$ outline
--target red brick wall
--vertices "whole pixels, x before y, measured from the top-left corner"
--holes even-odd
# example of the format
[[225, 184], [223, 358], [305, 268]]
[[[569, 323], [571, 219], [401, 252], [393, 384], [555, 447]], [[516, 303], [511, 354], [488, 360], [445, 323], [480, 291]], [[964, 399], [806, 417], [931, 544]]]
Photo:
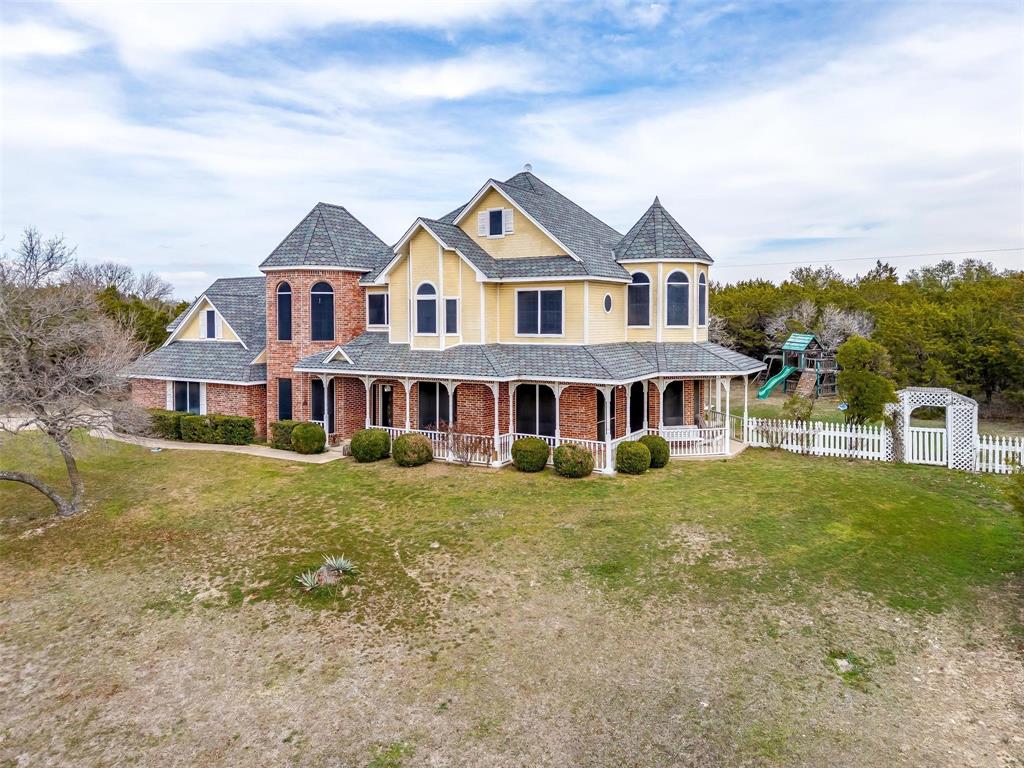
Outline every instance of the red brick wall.
[[[206, 385], [206, 413], [243, 416], [254, 418], [257, 435], [266, 435], [266, 385], [252, 385], [248, 386], [210, 383]], [[131, 400], [143, 408], [166, 408], [167, 382], [163, 380], [147, 379], [131, 379]]]
[[648, 401], [648, 424], [649, 428], [660, 428], [660, 392], [656, 383], [652, 381], [647, 383]]
[[266, 385], [244, 386], [212, 383], [206, 385], [206, 405], [207, 413], [211, 413], [242, 416], [254, 418], [257, 434], [261, 436], [266, 435]]
[[623, 385], [614, 388], [615, 427], [614, 438], [623, 437], [628, 431], [626, 404], [626, 389]]
[[494, 398], [490, 388], [487, 384], [479, 382], [468, 382], [457, 385], [457, 404], [456, 421], [459, 428], [462, 432], [481, 435], [492, 435], [494, 431]]
[[357, 431], [365, 427], [366, 415], [366, 395], [365, 386], [362, 380], [354, 377], [337, 377], [335, 381], [335, 398], [336, 402], [335, 423], [336, 432], [341, 439], [348, 439]]
[[597, 390], [594, 386], [573, 385], [563, 389], [559, 402], [559, 430], [562, 437], [568, 438], [592, 440], [597, 440]]
[[[309, 420], [309, 376], [294, 373], [292, 369], [299, 359], [314, 353], [331, 349], [337, 345], [346, 343], [365, 330], [365, 291], [358, 283], [360, 273], [325, 269], [274, 271], [267, 273], [267, 370], [268, 374], [266, 411], [270, 421], [277, 420], [277, 378], [289, 378], [293, 379], [293, 419]], [[330, 341], [310, 341], [310, 290], [316, 282], [328, 282], [334, 290], [335, 328], [335, 339]], [[292, 293], [292, 341], [277, 341], [277, 287], [282, 282], [289, 282]]]
[[162, 409], [166, 408], [166, 381], [150, 379], [130, 379], [131, 402], [141, 407]]

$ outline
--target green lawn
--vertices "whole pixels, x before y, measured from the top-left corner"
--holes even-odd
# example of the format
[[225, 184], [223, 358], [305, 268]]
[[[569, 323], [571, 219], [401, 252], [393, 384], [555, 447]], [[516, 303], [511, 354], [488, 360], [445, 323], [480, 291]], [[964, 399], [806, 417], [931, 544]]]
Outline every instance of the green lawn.
[[[752, 449], [732, 461], [677, 462], [646, 476], [566, 480], [547, 472], [536, 475], [435, 465], [414, 469], [340, 462], [312, 466], [227, 454], [163, 451], [87, 441], [82, 462], [92, 504], [87, 515], [49, 527], [44, 497], [12, 484], [0, 484], [0, 661], [23, 664], [17, 677], [0, 677], [0, 692], [18, 714], [0, 728], [0, 765], [23, 749], [59, 760], [74, 743], [84, 765], [119, 759], [150, 762], [172, 743], [185, 743], [193, 760], [210, 764], [320, 763], [335, 754], [343, 765], [498, 764], [662, 764], [689, 750], [712, 761], [812, 765], [830, 748], [841, 764], [914, 764], [942, 742], [914, 741], [906, 752], [889, 717], [913, 700], [923, 721], [945, 702], [943, 688], [914, 690], [930, 637], [941, 637], [950, 655], [982, 652], [1004, 686], [1024, 679], [1020, 666], [1022, 527], [1000, 496], [1005, 479], [921, 467], [829, 460]], [[346, 588], [305, 595], [293, 581], [297, 572], [318, 565], [322, 553], [346, 554], [361, 570]], [[59, 479], [57, 457], [21, 439], [0, 448], [0, 466], [39, 469]], [[190, 684], [181, 695], [197, 721], [176, 719], [174, 699], [161, 706], [144, 669], [177, 691], [183, 663]], [[959, 750], [976, 743], [967, 725], [948, 734]], [[1010, 725], [1015, 711], [1008, 703], [988, 719]], [[978, 706], [994, 706], [993, 691], [977, 689]], [[138, 734], [137, 711], [156, 723]], [[328, 722], [345, 716], [346, 728], [325, 731]], [[607, 730], [587, 730], [596, 716]], [[837, 673], [840, 657], [853, 666]]]

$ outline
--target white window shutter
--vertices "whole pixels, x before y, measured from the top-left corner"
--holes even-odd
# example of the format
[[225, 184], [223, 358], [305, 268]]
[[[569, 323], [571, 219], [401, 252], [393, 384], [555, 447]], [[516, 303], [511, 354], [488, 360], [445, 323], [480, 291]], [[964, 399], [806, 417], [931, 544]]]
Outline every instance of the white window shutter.
[[478, 236], [488, 236], [488, 212], [482, 211], [478, 213], [477, 221], [478, 223]]
[[166, 400], [165, 409], [169, 411], [174, 410], [173, 393], [173, 381], [166, 381]]
[[223, 338], [222, 322], [222, 318], [219, 313], [215, 313], [215, 334], [217, 339]]
[[199, 411], [200, 415], [207, 415], [207, 384], [204, 382], [200, 382], [200, 409]]
[[207, 339], [207, 314], [208, 310], [206, 310], [201, 313], [199, 317], [200, 323], [200, 339]]
[[506, 208], [503, 212], [503, 229], [505, 234], [510, 234], [514, 233], [514, 210], [510, 208]]

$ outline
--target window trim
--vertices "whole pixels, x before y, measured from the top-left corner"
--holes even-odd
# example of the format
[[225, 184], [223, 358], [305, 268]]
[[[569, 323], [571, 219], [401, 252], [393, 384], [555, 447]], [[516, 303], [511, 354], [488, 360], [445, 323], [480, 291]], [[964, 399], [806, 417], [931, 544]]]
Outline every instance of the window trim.
[[[565, 311], [565, 288], [559, 287], [557, 288], [516, 288], [515, 292], [514, 313], [514, 328], [516, 337], [529, 338], [564, 338], [566, 334]], [[557, 334], [540, 332], [541, 324], [541, 302], [540, 295], [542, 291], [558, 292], [560, 296], [561, 320], [561, 332]], [[530, 292], [537, 293], [538, 333], [519, 333], [519, 293]]]
[[[505, 210], [504, 206], [499, 208], [490, 208], [486, 209], [488, 222], [486, 239], [500, 239], [505, 237]], [[501, 216], [500, 234], [491, 234], [491, 223], [493, 212], [500, 212]]]
[[[708, 313], [709, 295], [709, 287], [707, 277], [705, 271], [701, 271], [697, 283], [696, 327], [705, 329], [708, 325], [709, 311]], [[704, 317], [701, 323], [701, 313], [702, 307]], [[700, 292], [703, 287], [703, 300]]]
[[[319, 280], [310, 287], [309, 293], [310, 299], [309, 311], [310, 325], [309, 329], [310, 341], [334, 341], [336, 338], [336, 316], [337, 308], [334, 301], [335, 293], [334, 286], [324, 280]], [[314, 309], [313, 295], [331, 295], [330, 338], [314, 338], [313, 333], [315, 324], [313, 315]], [[330, 288], [330, 292], [315, 290], [318, 285], [326, 285]]]
[[[288, 281], [281, 281], [278, 285], [275, 292], [276, 337], [276, 341], [283, 342], [291, 342], [294, 336], [293, 332], [294, 326], [293, 322], [294, 308], [293, 298], [294, 294]], [[281, 334], [281, 297], [287, 294], [289, 307], [288, 318], [288, 334], [287, 338], [283, 338]]]
[[[388, 291], [377, 291], [373, 292], [367, 291], [365, 302], [366, 320], [367, 328], [380, 329], [386, 329], [390, 327], [390, 300]], [[385, 304], [384, 310], [385, 320], [385, 324], [374, 324], [370, 322], [370, 309], [369, 304], [371, 296], [383, 296]]]
[[[457, 296], [447, 296], [443, 298], [444, 311], [444, 336], [461, 336], [461, 299]], [[456, 318], [455, 316], [456, 328], [454, 331], [449, 330], [447, 322], [447, 308], [449, 300], [456, 302]]]
[[[437, 287], [432, 281], [427, 280], [419, 282], [413, 295], [413, 316], [414, 336], [429, 337], [434, 337], [439, 336], [439, 329], [441, 325], [439, 316], [440, 312], [438, 306], [440, 302]], [[419, 329], [419, 315], [418, 310], [419, 302], [430, 300], [427, 296], [420, 297], [419, 291], [424, 285], [428, 285], [432, 288], [433, 292], [432, 298], [435, 305], [435, 328], [434, 332], [421, 332]]]
[[[653, 283], [649, 274], [643, 268], [630, 273], [632, 278], [626, 287], [626, 322], [627, 328], [632, 328], [643, 329], [652, 327], [651, 319], [652, 311], [652, 297], [653, 293], [651, 289]], [[641, 273], [647, 278], [648, 308], [646, 324], [632, 324], [629, 319], [630, 311], [630, 289], [635, 285], [643, 285], [640, 283], [634, 283], [632, 277]]]
[[605, 294], [602, 305], [606, 314], [610, 314], [613, 310], [614, 306], [613, 298], [610, 292]]
[[[177, 413], [182, 413], [188, 415], [206, 415], [206, 383], [200, 381], [184, 379], [173, 379], [168, 381], [167, 394], [167, 400], [168, 410]], [[177, 411], [177, 402], [176, 389], [178, 384], [185, 384], [186, 409], [183, 411]], [[189, 390], [192, 384], [197, 385], [197, 408], [195, 412], [191, 411], [189, 408], [190, 403]]]
[[[670, 328], [686, 328], [690, 327], [690, 305], [692, 298], [692, 293], [691, 282], [688, 275], [682, 270], [673, 270], [666, 279], [665, 284], [665, 327]], [[669, 310], [670, 306], [669, 289], [669, 285], [681, 285], [685, 286], [687, 297], [686, 317], [685, 322], [681, 324], [669, 322]], [[677, 274], [682, 275], [684, 281], [672, 283], [671, 278]]]

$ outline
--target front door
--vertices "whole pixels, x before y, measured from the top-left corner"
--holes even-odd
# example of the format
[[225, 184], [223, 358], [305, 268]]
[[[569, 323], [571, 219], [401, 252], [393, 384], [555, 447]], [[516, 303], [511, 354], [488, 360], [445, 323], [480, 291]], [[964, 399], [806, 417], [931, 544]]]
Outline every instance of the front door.
[[393, 386], [389, 384], [379, 384], [374, 387], [373, 393], [374, 397], [373, 410], [374, 415], [377, 419], [377, 426], [388, 427], [393, 427]]
[[334, 378], [328, 380], [327, 395], [327, 418], [325, 423], [324, 414], [324, 407], [325, 403], [323, 382], [319, 379], [311, 379], [311, 420], [325, 424], [325, 431], [328, 435], [333, 433], [335, 424], [335, 395]]

